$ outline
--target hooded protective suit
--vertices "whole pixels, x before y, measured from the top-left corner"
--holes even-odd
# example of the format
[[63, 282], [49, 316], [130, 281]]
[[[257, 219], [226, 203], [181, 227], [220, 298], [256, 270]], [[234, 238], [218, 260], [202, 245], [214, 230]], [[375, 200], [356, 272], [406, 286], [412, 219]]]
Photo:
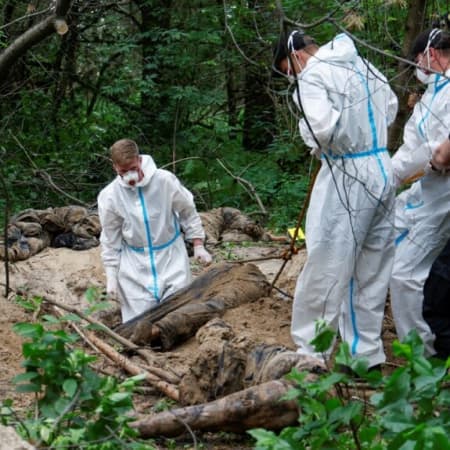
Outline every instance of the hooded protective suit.
[[205, 237], [200, 217], [196, 210], [192, 195], [171, 172], [157, 168], [152, 158], [147, 155], [142, 155], [142, 169], [145, 177], [132, 188], [118, 176], [99, 193], [98, 200], [98, 207], [102, 230], [100, 238], [102, 249], [102, 259], [106, 272], [118, 276], [118, 292], [121, 302], [122, 318], [125, 322], [142, 313], [172, 293], [190, 283], [191, 275], [188, 257], [181, 229], [188, 240]]
[[[411, 329], [416, 329], [424, 342], [427, 355], [434, 354], [433, 342], [434, 337], [422, 314], [423, 288], [433, 262], [437, 257], [450, 237], [450, 175], [434, 172], [427, 167], [434, 149], [447, 138], [450, 124], [450, 80], [438, 74], [433, 77], [420, 101], [416, 104], [412, 115], [405, 126], [403, 144], [393, 156], [393, 165], [397, 184], [421, 171], [425, 171], [425, 175], [397, 197], [395, 222], [396, 228], [396, 244], [395, 259], [390, 286], [391, 303], [398, 337], [402, 339]], [[450, 69], [445, 75], [450, 78]]]
[[384, 362], [385, 357], [380, 336], [386, 296], [393, 259], [394, 245], [394, 187], [391, 163], [387, 148], [387, 126], [394, 120], [397, 110], [397, 99], [383, 75], [373, 66], [359, 57], [352, 40], [342, 33], [308, 59], [306, 66], [299, 75], [294, 100], [306, 116], [299, 125], [303, 140], [321, 160], [321, 167], [315, 182], [306, 219], [306, 242], [308, 258], [297, 282], [293, 307], [292, 336], [299, 353], [315, 354], [310, 341], [315, 337], [315, 321], [322, 318], [334, 328], [339, 325], [341, 336], [348, 344], [353, 355], [367, 357], [371, 366]]

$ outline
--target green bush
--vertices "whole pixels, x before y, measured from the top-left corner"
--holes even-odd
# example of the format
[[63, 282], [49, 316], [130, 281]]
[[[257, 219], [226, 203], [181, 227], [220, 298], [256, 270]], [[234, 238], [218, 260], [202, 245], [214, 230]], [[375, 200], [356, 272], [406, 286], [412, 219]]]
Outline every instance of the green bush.
[[[352, 359], [347, 344], [341, 344], [336, 359], [337, 364], [349, 366], [355, 374], [365, 381], [364, 385], [376, 390], [367, 402], [363, 386], [352, 377], [336, 371], [321, 375], [314, 382], [305, 381], [306, 373], [301, 373], [294, 369], [288, 376], [295, 386], [284, 398], [297, 400], [300, 412], [297, 426], [284, 428], [279, 434], [262, 429], [254, 429], [249, 432], [256, 440], [256, 450], [351, 449], [392, 450], [396, 449], [407, 450], [429, 449], [442, 450], [450, 449], [450, 393], [448, 389], [450, 357], [447, 362], [424, 358], [424, 346], [417, 333], [413, 330], [402, 343], [395, 341], [392, 348], [396, 357], [405, 358], [405, 364], [383, 378], [380, 372], [367, 370], [367, 361]], [[330, 345], [330, 330], [322, 330], [322, 334], [316, 340], [316, 344], [326, 348]], [[353, 394], [349, 394], [351, 386]]]
[[25, 372], [16, 376], [13, 381], [17, 384], [17, 392], [35, 394], [36, 405], [23, 419], [14, 411], [10, 400], [4, 401], [1, 416], [3, 423], [15, 426], [20, 435], [38, 447], [43, 446], [54, 448], [69, 447], [84, 448], [92, 450], [146, 449], [155, 449], [150, 445], [136, 440], [137, 432], [128, 425], [132, 419], [129, 413], [132, 408], [132, 394], [135, 387], [142, 377], [136, 376], [121, 382], [110, 376], [105, 377], [99, 376], [89, 365], [96, 359], [78, 349], [71, 349], [71, 345], [77, 340], [77, 336], [58, 328], [60, 321], [52, 316], [45, 316], [47, 327], [38, 323], [19, 323], [14, 326], [14, 330], [20, 335], [27, 339], [22, 348]]

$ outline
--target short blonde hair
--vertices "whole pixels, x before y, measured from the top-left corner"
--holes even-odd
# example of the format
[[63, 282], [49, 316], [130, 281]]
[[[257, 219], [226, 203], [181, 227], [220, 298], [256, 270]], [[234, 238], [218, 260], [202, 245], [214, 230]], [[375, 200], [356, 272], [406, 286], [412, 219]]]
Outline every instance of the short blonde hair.
[[138, 146], [136, 142], [130, 139], [122, 139], [115, 142], [110, 148], [110, 155], [113, 163], [120, 165], [128, 163], [139, 155], [139, 150]]

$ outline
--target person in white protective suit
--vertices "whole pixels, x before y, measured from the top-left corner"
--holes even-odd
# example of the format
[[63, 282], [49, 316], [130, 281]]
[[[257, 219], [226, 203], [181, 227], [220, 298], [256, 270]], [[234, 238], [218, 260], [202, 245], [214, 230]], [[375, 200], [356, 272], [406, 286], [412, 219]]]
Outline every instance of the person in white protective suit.
[[[413, 328], [419, 333], [425, 345], [426, 354], [430, 356], [435, 353], [433, 345], [434, 337], [422, 314], [423, 296], [423, 288], [433, 262], [437, 257], [450, 237], [450, 176], [444, 167], [435, 167], [448, 135], [450, 119], [450, 34], [434, 28], [420, 34], [413, 45], [412, 56], [420, 68], [416, 69], [417, 78], [426, 85], [426, 90], [414, 108], [413, 113], [405, 126], [402, 145], [393, 156], [393, 166], [397, 185], [419, 174], [423, 176], [413, 183], [410, 188], [398, 195], [396, 202], [396, 251], [390, 287], [392, 309], [398, 338], [403, 339]], [[435, 164], [429, 164], [437, 150]]]
[[102, 230], [100, 238], [102, 259], [106, 275], [107, 295], [120, 299], [123, 322], [129, 321], [163, 300], [169, 295], [190, 283], [191, 279], [189, 259], [181, 230], [187, 240], [193, 241], [194, 257], [204, 264], [209, 264], [212, 259], [203, 244], [205, 234], [191, 194], [171, 172], [157, 168], [152, 158], [148, 155], [140, 155], [137, 143], [128, 139], [123, 139], [114, 143], [110, 150], [113, 167], [117, 174], [116, 178], [102, 190], [98, 196], [98, 209]]
[[318, 47], [312, 38], [294, 30], [276, 51], [275, 66], [294, 80], [296, 88], [292, 97], [304, 116], [299, 123], [301, 135], [305, 143], [322, 162], [312, 192], [306, 219], [306, 236], [307, 260], [297, 281], [293, 305], [291, 333], [299, 352], [326, 358], [330, 355], [316, 355], [310, 342], [315, 336], [316, 320], [323, 319], [334, 329], [339, 328], [342, 339], [346, 341], [353, 356], [367, 357], [370, 369], [386, 361], [381, 338], [381, 329], [394, 252], [394, 183], [391, 162], [387, 149], [387, 128], [397, 114], [398, 100], [383, 75], [371, 64], [359, 56], [352, 40], [342, 33], [324, 46]]

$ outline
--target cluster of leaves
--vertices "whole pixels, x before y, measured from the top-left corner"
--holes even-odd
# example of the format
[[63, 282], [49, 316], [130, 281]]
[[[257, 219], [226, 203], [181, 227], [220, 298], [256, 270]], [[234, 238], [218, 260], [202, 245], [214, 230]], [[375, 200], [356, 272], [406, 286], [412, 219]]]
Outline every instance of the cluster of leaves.
[[[379, 371], [368, 371], [366, 360], [352, 358], [346, 343], [340, 345], [335, 362], [352, 370], [353, 377], [336, 370], [320, 376], [314, 381], [305, 381], [306, 374], [293, 370], [288, 376], [295, 386], [284, 398], [297, 400], [300, 412], [299, 425], [283, 429], [278, 435], [270, 431], [259, 429], [251, 430], [250, 434], [256, 438], [256, 450], [291, 450], [332, 448], [336, 449], [407, 450], [428, 449], [443, 450], [450, 449], [450, 393], [448, 389], [450, 361], [431, 360], [424, 358], [424, 345], [414, 330], [401, 343], [397, 341], [392, 344], [395, 356], [405, 359], [405, 364], [394, 371], [391, 375], [383, 377]], [[376, 391], [367, 402], [364, 396], [349, 395], [349, 387], [355, 389], [355, 375]], [[325, 329], [314, 341], [321, 349], [328, 348], [333, 333]]]
[[47, 327], [38, 323], [20, 323], [15, 325], [14, 330], [20, 335], [27, 339], [22, 348], [24, 359], [23, 364], [25, 372], [14, 377], [18, 392], [36, 394], [36, 411], [31, 410], [27, 417], [19, 420], [10, 400], [3, 402], [1, 419], [5, 423], [16, 426], [17, 431], [26, 439], [38, 446], [67, 447], [71, 446], [96, 450], [110, 450], [126, 448], [140, 450], [152, 450], [153, 446], [136, 440], [136, 431], [129, 426], [131, 419], [129, 413], [132, 408], [132, 394], [141, 377], [137, 376], [119, 383], [115, 378], [99, 376], [89, 365], [96, 359], [71, 346], [77, 340], [77, 336], [58, 328], [60, 321], [52, 316], [45, 316]]

